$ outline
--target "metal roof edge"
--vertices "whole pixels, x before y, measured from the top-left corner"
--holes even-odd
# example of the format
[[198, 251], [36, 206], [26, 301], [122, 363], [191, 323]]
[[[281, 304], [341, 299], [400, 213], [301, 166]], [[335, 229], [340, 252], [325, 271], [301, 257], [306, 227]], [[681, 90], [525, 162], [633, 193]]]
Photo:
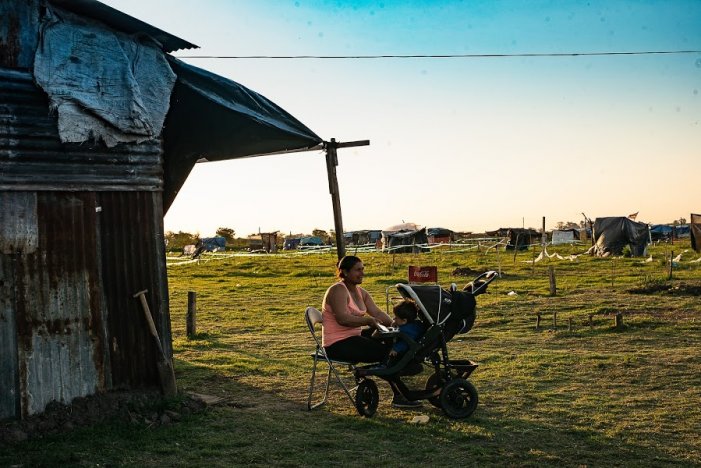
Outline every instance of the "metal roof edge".
[[79, 15], [85, 16], [99, 21], [115, 29], [125, 33], [132, 34], [143, 33], [153, 38], [160, 43], [163, 51], [168, 53], [182, 49], [187, 49], [200, 48], [198, 46], [164, 31], [158, 28], [111, 7], [96, 0], [47, 0], [52, 4], [60, 7]]

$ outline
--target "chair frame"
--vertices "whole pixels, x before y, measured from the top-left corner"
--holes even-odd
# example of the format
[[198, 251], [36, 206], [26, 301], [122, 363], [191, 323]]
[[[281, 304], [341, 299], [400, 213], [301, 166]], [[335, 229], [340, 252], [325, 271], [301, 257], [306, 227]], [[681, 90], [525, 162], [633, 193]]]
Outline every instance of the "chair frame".
[[[323, 405], [327, 402], [329, 389], [333, 375], [336, 381], [341, 387], [350, 400], [352, 405], [355, 406], [355, 399], [352, 393], [357, 387], [350, 389], [343, 381], [335, 365], [346, 366], [354, 373], [355, 363], [345, 361], [335, 360], [328, 357], [319, 337], [316, 331], [316, 324], [322, 324], [323, 320], [321, 312], [315, 308], [310, 306], [305, 309], [305, 320], [316, 347], [314, 352], [310, 354], [313, 360], [313, 366], [311, 375], [307, 405], [309, 411]], [[328, 367], [328, 371], [322, 400], [312, 403], [315, 387], [315, 382], [317, 367], [320, 362], [325, 362]]]

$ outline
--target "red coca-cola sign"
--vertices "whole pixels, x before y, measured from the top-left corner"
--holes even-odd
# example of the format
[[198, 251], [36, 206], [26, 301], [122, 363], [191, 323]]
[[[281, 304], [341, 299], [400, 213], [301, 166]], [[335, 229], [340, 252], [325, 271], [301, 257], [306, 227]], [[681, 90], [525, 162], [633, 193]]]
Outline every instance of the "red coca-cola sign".
[[437, 282], [437, 266], [409, 266], [408, 279], [410, 283]]

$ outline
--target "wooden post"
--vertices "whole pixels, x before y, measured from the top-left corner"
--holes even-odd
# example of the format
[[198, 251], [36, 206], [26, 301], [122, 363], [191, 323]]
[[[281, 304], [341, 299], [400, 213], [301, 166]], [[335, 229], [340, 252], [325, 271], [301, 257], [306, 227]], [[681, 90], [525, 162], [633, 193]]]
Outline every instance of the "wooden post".
[[615, 328], [618, 329], [622, 329], [623, 327], [623, 315], [621, 312], [617, 312], [615, 316], [615, 322], [614, 320]]
[[673, 277], [673, 265], [674, 251], [672, 250], [670, 254], [669, 261], [669, 265], [668, 278], [670, 281]]
[[545, 253], [546, 245], [546, 238], [545, 229], [546, 219], [544, 215], [542, 218], [542, 230], [541, 245], [543, 254]]
[[611, 259], [611, 286], [613, 289], [614, 285], [615, 269], [615, 260], [612, 256]]
[[537, 313], [536, 320], [536, 327], [535, 325], [536, 330], [539, 330], [540, 328], [541, 318], [541, 314], [539, 313]]
[[548, 271], [549, 277], [550, 295], [552, 296], [556, 295], [557, 291], [556, 286], [556, 280], [555, 276], [554, 267], [550, 264]]
[[571, 317], [568, 317], [568, 331], [571, 332], [573, 331], [573, 322]]
[[329, 186], [329, 190], [331, 195], [334, 218], [335, 233], [337, 252], [338, 260], [345, 256], [345, 246], [343, 236], [343, 229], [341, 207], [336, 168], [338, 164], [337, 155], [337, 147], [335, 139], [332, 138], [330, 143], [327, 145], [326, 158], [327, 173]]
[[345, 246], [343, 236], [343, 228], [339, 189], [336, 171], [336, 166], [338, 165], [337, 152], [338, 148], [370, 145], [368, 140], [341, 143], [332, 138], [330, 142], [325, 142], [327, 173], [334, 214], [334, 220], [337, 254], [339, 261], [345, 254]]
[[557, 311], [554, 311], [553, 314], [553, 329], [556, 329], [557, 327]]
[[499, 245], [496, 245], [495, 248], [496, 255], [497, 259], [498, 267], [498, 273], [500, 278], [502, 277], [502, 273], [500, 257], [499, 250]]
[[188, 291], [188, 306], [186, 318], [186, 333], [188, 338], [193, 338], [196, 334], [196, 292], [192, 291]]

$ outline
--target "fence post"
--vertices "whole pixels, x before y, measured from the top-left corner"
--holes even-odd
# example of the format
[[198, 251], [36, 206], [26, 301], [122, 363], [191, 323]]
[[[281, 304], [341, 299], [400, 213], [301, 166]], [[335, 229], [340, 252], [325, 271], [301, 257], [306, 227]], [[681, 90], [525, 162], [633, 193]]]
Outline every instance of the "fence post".
[[186, 333], [188, 338], [193, 338], [196, 334], [196, 292], [192, 291], [188, 291], [188, 306], [186, 318]]
[[672, 250], [670, 254], [669, 261], [669, 265], [668, 278], [670, 281], [673, 277], [673, 265], [674, 251]]
[[539, 330], [540, 328], [541, 318], [541, 314], [539, 313], [537, 313], [536, 320], [536, 330]]
[[613, 289], [614, 285], [615, 269], [615, 260], [612, 256], [611, 261], [611, 286]]
[[623, 315], [621, 312], [617, 312], [615, 316], [615, 328], [618, 329], [622, 329], [623, 327]]
[[556, 329], [557, 327], [557, 311], [554, 311], [553, 314], [553, 329]]
[[557, 291], [556, 286], [556, 281], [554, 267], [550, 264], [548, 271], [549, 279], [550, 291], [550, 295], [552, 296], [556, 295]]

